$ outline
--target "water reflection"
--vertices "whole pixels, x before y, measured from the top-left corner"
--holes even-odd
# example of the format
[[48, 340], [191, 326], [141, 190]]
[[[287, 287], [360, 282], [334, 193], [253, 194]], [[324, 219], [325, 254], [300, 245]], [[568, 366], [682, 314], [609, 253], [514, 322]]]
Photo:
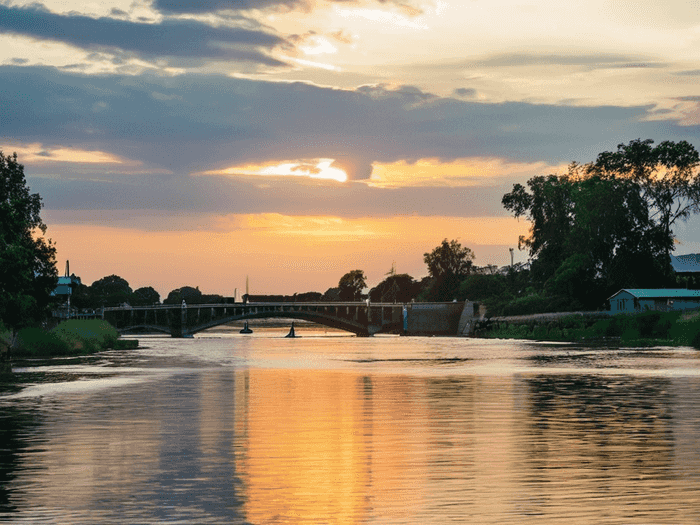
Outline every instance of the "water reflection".
[[[283, 367], [230, 366], [237, 347], [222, 341], [198, 342], [207, 366], [182, 367], [198, 358], [189, 346], [178, 348], [184, 359], [133, 383], [1, 401], [0, 518], [55, 523], [412, 523], [566, 523], [697, 522], [700, 482], [700, 453], [696, 445], [700, 429], [700, 382], [695, 374], [675, 375], [668, 367], [654, 375], [631, 373], [639, 363], [619, 355], [620, 374], [581, 373], [570, 353], [568, 371], [553, 373], [546, 358], [539, 372], [518, 361], [533, 362], [532, 350], [498, 348], [499, 373], [475, 373], [470, 360], [484, 359], [483, 349], [459, 351], [455, 343], [434, 351], [407, 341], [386, 343], [390, 351], [352, 340], [329, 343], [352, 357], [353, 366]], [[247, 352], [292, 359], [302, 348], [245, 342]], [[611, 355], [581, 354], [586, 370], [602, 367]], [[115, 374], [125, 373], [124, 363], [104, 365]], [[459, 363], [445, 363], [445, 354], [459, 357]], [[71, 373], [83, 378], [88, 372], [78, 366]], [[165, 351], [158, 353], [158, 366], [165, 364]], [[140, 374], [147, 351], [137, 361]], [[658, 361], [644, 368], [659, 370]], [[421, 364], [433, 354], [435, 363]], [[407, 373], [408, 361], [417, 373]], [[211, 364], [217, 355], [221, 366]]]

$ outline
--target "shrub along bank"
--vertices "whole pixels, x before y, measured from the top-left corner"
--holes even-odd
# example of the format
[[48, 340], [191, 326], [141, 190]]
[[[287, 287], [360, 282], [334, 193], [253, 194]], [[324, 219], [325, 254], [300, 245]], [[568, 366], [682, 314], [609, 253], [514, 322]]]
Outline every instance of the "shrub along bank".
[[637, 314], [620, 314], [608, 317], [572, 315], [555, 319], [547, 318], [524, 320], [502, 320], [481, 322], [475, 333], [476, 337], [497, 338], [509, 338], [547, 341], [604, 343], [608, 342], [628, 346], [655, 346], [659, 345], [682, 346], [690, 346], [700, 349], [700, 312], [663, 312], [650, 311]]
[[126, 349], [138, 347], [138, 340], [121, 340], [116, 329], [105, 321], [97, 319], [85, 320], [66, 320], [49, 331], [39, 328], [25, 328], [19, 331], [15, 346], [12, 350], [13, 356], [25, 357], [40, 356], [66, 356], [91, 354], [106, 349]]

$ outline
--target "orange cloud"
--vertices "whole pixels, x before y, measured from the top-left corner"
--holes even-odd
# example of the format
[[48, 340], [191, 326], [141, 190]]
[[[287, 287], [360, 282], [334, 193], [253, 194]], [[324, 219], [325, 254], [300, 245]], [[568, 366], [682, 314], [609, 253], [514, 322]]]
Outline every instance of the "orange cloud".
[[389, 163], [377, 163], [373, 164], [372, 176], [368, 183], [372, 186], [379, 187], [426, 186], [475, 186], [484, 184], [493, 185], [495, 177], [531, 176], [554, 172], [562, 169], [543, 162], [531, 163], [512, 163], [496, 158], [481, 158], [459, 159], [449, 162], [443, 162], [436, 158], [424, 158], [412, 163], [401, 161]]
[[45, 148], [41, 143], [32, 143], [28, 144], [11, 144], [5, 153], [16, 152], [23, 163], [71, 162], [80, 164], [84, 163], [91, 164], [126, 164], [128, 161], [108, 152], [84, 150], [75, 148], [56, 147], [54, 148]]

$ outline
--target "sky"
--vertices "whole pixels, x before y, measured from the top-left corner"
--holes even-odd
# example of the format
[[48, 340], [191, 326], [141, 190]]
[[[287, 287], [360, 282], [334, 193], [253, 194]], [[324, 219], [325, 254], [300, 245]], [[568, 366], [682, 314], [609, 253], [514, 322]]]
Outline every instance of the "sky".
[[[55, 241], [60, 274], [66, 262], [85, 284], [116, 273], [133, 287], [152, 286], [163, 296], [180, 286], [198, 286], [202, 292], [232, 295], [249, 284], [251, 294], [281, 294], [328, 290], [349, 270], [363, 269], [369, 286], [377, 285], [391, 269], [420, 278], [428, 274], [423, 257], [444, 239], [455, 239], [475, 252], [477, 265], [509, 265], [511, 247], [516, 261], [527, 261], [527, 252], [517, 250], [518, 236], [528, 232], [528, 222], [512, 218], [501, 206], [502, 195], [534, 176], [563, 172], [570, 162], [585, 163], [634, 139], [686, 141], [700, 147], [700, 1], [594, 0], [564, 2], [499, 0], [212, 0], [185, 2], [178, 0], [0, 1], [0, 151], [19, 154], [31, 191], [41, 194], [48, 237]], [[677, 226], [676, 254], [700, 251], [700, 219]]]

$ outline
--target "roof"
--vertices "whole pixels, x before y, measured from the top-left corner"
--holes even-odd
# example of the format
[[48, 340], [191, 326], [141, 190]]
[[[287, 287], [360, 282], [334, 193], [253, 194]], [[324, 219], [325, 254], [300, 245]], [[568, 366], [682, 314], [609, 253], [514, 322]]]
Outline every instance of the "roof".
[[610, 300], [622, 292], [626, 292], [638, 299], [673, 298], [695, 298], [700, 299], [700, 290], [676, 289], [622, 289], [609, 298]]
[[700, 273], [700, 254], [693, 254], [677, 255], [679, 256], [670, 255], [672, 269], [677, 273]]

